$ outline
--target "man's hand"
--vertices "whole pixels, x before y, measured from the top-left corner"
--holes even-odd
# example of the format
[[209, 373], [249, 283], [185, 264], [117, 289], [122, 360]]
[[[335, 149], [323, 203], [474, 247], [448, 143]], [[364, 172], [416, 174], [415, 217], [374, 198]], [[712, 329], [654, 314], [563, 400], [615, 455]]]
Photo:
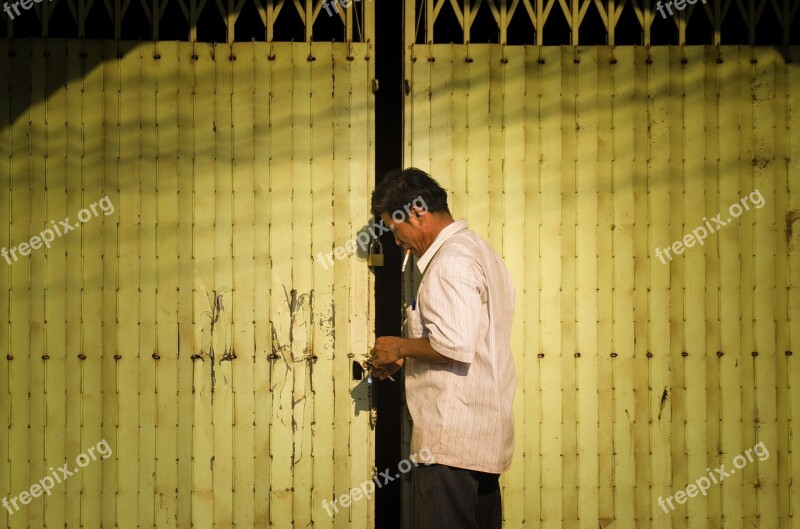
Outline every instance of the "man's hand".
[[377, 377], [380, 380], [384, 380], [390, 376], [396, 373], [402, 366], [404, 362], [404, 359], [401, 359], [389, 364], [378, 367], [373, 367], [373, 376]]
[[383, 380], [397, 372], [402, 367], [404, 360], [400, 354], [400, 349], [404, 340], [402, 338], [389, 336], [377, 338], [374, 348], [371, 351], [371, 355], [367, 363], [372, 365], [373, 371], [373, 375], [379, 379]]
[[405, 339], [391, 336], [377, 338], [374, 347], [371, 351], [370, 363], [376, 368], [387, 366], [394, 363], [402, 359], [401, 348]]

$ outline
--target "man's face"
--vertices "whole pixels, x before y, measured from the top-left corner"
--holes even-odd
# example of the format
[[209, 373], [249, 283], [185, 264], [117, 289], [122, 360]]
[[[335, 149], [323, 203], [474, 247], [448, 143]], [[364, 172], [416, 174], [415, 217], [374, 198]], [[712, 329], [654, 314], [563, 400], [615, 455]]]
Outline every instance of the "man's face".
[[412, 208], [412, 214], [408, 219], [402, 222], [395, 222], [388, 213], [382, 213], [381, 217], [384, 223], [392, 232], [394, 236], [396, 244], [404, 249], [411, 249], [413, 254], [418, 257], [422, 255], [421, 246], [421, 231], [419, 222], [415, 214], [415, 208]]

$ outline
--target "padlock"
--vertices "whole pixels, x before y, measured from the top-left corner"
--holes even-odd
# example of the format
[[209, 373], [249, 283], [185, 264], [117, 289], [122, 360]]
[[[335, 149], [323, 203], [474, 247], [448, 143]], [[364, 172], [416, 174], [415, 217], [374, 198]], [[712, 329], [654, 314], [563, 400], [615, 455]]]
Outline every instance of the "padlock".
[[369, 248], [369, 252], [367, 258], [367, 262], [368, 266], [373, 267], [380, 267], [384, 266], [384, 259], [383, 248], [381, 243], [379, 239], [375, 239], [375, 240]]

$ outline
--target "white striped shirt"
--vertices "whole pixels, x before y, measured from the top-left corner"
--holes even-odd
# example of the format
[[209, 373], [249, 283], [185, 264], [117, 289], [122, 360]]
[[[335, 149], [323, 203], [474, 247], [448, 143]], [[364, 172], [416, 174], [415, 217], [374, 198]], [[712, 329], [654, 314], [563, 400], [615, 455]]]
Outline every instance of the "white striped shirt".
[[417, 294], [415, 311], [407, 307], [409, 337], [427, 337], [433, 349], [454, 362], [438, 364], [407, 357], [405, 364], [405, 385], [407, 402], [413, 423], [411, 453], [419, 453], [426, 448], [432, 453], [436, 463], [485, 472], [500, 474], [509, 468], [512, 460], [514, 427], [512, 409], [515, 384], [515, 368], [510, 343], [514, 304], [514, 290], [507, 268], [488, 243], [469, 229], [465, 220], [459, 220], [444, 228], [416, 264], [423, 275]]

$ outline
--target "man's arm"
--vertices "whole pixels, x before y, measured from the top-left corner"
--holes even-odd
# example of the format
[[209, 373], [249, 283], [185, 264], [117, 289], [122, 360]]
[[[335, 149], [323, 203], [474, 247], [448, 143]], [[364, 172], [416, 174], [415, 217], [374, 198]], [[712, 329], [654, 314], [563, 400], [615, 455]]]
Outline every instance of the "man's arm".
[[409, 357], [433, 363], [448, 363], [455, 360], [442, 355], [433, 348], [427, 338], [417, 338], [415, 339], [404, 339], [400, 346], [400, 356], [403, 358]]
[[391, 336], [377, 338], [369, 360], [373, 365], [375, 374], [381, 379], [397, 371], [404, 361], [408, 357], [439, 364], [455, 361], [453, 359], [443, 356], [433, 348], [427, 338], [407, 339]]

